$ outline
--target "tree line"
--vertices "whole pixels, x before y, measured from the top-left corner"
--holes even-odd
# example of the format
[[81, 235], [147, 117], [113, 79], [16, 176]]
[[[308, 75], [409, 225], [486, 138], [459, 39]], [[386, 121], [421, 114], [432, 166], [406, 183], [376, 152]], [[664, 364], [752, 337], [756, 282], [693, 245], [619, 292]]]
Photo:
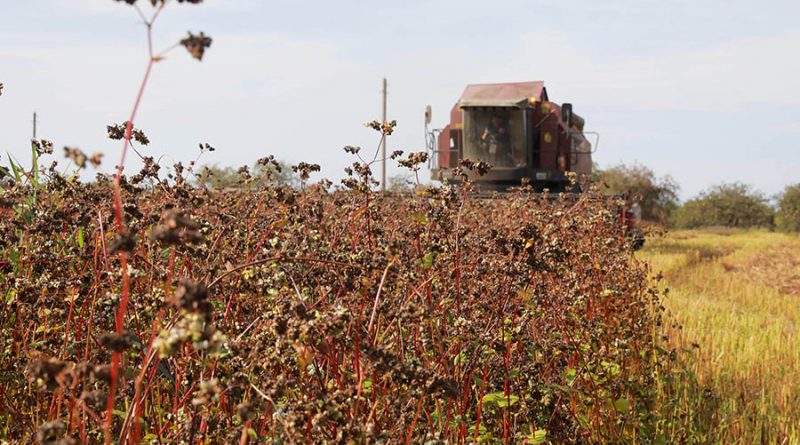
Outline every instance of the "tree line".
[[622, 164], [605, 169], [596, 169], [595, 178], [601, 189], [611, 193], [631, 193], [638, 201], [642, 209], [642, 219], [669, 227], [690, 229], [715, 226], [737, 228], [762, 228], [792, 232], [800, 232], [800, 183], [790, 184], [777, 196], [768, 196], [749, 185], [738, 182], [715, 184], [682, 204], [678, 198], [679, 184], [669, 176], [657, 176], [652, 169], [640, 164]]

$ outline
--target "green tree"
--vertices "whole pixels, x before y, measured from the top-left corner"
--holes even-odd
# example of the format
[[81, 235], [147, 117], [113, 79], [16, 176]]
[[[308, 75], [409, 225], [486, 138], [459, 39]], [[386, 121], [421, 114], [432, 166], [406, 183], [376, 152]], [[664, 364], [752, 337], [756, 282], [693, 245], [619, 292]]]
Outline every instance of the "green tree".
[[408, 192], [414, 189], [416, 184], [412, 175], [405, 174], [396, 174], [388, 177], [387, 183], [387, 187], [388, 191], [393, 192]]
[[610, 168], [597, 170], [596, 175], [601, 184], [605, 185], [607, 191], [614, 194], [624, 194], [630, 192], [633, 196], [638, 198], [642, 211], [642, 219], [666, 224], [672, 211], [678, 206], [677, 192], [680, 186], [669, 176], [657, 177], [652, 169], [640, 164], [629, 165], [621, 164]]
[[683, 206], [675, 211], [673, 215], [673, 222], [676, 227], [683, 228], [693, 228], [715, 226], [721, 226], [735, 228], [763, 227], [770, 228], [774, 226], [774, 211], [769, 205], [766, 197], [748, 185], [739, 183], [714, 185], [695, 198], [686, 202]]
[[776, 217], [776, 225], [781, 230], [789, 232], [800, 232], [800, 183], [792, 185], [788, 185], [778, 198], [778, 211]]
[[235, 188], [260, 189], [270, 185], [282, 185], [299, 186], [299, 179], [288, 164], [278, 161], [274, 163], [257, 163], [252, 167], [244, 166], [237, 169], [229, 166], [221, 167], [215, 165], [202, 167], [196, 177], [195, 182], [199, 185], [214, 189]]

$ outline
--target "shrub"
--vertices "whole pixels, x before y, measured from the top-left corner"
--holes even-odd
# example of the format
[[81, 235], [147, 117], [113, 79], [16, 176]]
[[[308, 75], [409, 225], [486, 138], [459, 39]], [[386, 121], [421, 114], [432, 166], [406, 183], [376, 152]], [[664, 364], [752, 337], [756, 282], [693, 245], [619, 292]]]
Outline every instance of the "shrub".
[[674, 212], [672, 220], [674, 226], [681, 228], [692, 228], [718, 226], [737, 228], [746, 228], [759, 227], [772, 228], [774, 224], [774, 210], [769, 206], [768, 201], [760, 192], [754, 190], [748, 185], [737, 183], [715, 185], [701, 193], [698, 197], [688, 201]]
[[789, 232], [800, 232], [800, 183], [787, 186], [778, 199], [778, 211], [776, 217], [776, 225], [781, 230]]
[[676, 208], [678, 203], [677, 194], [680, 186], [669, 176], [657, 177], [651, 169], [641, 164], [626, 165], [621, 164], [605, 170], [600, 170], [598, 174], [600, 181], [606, 185], [609, 192], [616, 194], [623, 194], [630, 192], [633, 196], [638, 198], [642, 211], [642, 218], [646, 220], [666, 224], [672, 211]]

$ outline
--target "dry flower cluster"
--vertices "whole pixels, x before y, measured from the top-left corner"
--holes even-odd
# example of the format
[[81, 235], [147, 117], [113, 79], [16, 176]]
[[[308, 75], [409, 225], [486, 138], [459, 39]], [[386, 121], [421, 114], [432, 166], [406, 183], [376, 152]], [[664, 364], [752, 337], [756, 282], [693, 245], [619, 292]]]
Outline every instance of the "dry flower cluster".
[[[16, 184], [3, 193], [0, 233], [0, 342], [0, 429], [10, 438], [51, 443], [96, 443], [103, 440], [107, 399], [112, 382], [116, 389], [111, 435], [119, 443], [325, 443], [438, 443], [499, 442], [610, 443], [638, 437], [642, 444], [657, 440], [654, 380], [668, 354], [659, 351], [651, 334], [661, 318], [657, 293], [648, 286], [646, 270], [633, 261], [612, 203], [591, 193], [576, 199], [551, 199], [522, 191], [488, 200], [473, 196], [467, 188], [424, 188], [407, 197], [372, 193], [367, 187], [332, 189], [324, 182], [300, 189], [278, 186], [256, 192], [241, 190], [211, 191], [180, 183], [160, 182], [157, 188], [136, 186], [122, 179], [127, 231], [119, 234], [113, 224], [113, 191], [110, 183], [85, 184], [52, 176], [32, 204], [28, 186]], [[131, 296], [123, 333], [114, 332], [121, 286], [118, 251], [126, 251]], [[109, 364], [111, 354], [123, 355], [115, 378]], [[139, 173], [158, 184], [157, 171]], [[313, 164], [299, 164], [296, 171], [315, 171]]]

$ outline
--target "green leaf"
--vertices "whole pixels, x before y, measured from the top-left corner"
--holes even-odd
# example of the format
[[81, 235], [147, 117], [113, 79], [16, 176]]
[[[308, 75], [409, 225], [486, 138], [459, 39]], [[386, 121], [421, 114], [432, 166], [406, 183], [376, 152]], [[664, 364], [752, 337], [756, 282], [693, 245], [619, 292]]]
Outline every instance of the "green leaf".
[[556, 390], [570, 394], [573, 393], [577, 393], [578, 391], [573, 388], [567, 386], [555, 384], [551, 384], [553, 385], [545, 385], [545, 388], [547, 388], [552, 390]]
[[84, 240], [83, 229], [81, 226], [79, 229], [78, 227], [77, 237], [77, 241], [80, 248], [83, 248], [84, 246]]
[[171, 384], [174, 387], [176, 383], [176, 379], [175, 378], [164, 364], [162, 361], [158, 361], [157, 369], [163, 377], [165, 377]]
[[145, 443], [150, 443], [151, 441], [155, 441], [158, 439], [156, 435], [152, 433], [148, 433], [142, 438], [142, 442]]
[[541, 444], [546, 443], [547, 431], [543, 429], [540, 429], [535, 431], [533, 435], [528, 436], [525, 441], [526, 444]]
[[617, 411], [621, 413], [625, 413], [629, 411], [630, 407], [630, 403], [628, 399], [619, 399], [614, 402], [614, 406]]
[[506, 396], [503, 392], [498, 392], [486, 394], [482, 399], [482, 403], [486, 405], [495, 405], [502, 408], [508, 407], [513, 405], [519, 401], [519, 397], [514, 395], [510, 395]]
[[519, 400], [519, 397], [514, 395], [508, 395], [508, 397], [504, 397], [503, 399], [498, 402], [498, 406], [502, 408], [504, 408], [512, 406]]
[[21, 182], [21, 176], [20, 172], [22, 167], [18, 167], [14, 162], [10, 154], [8, 156], [9, 163], [12, 169], [16, 182]]
[[577, 370], [573, 368], [568, 368], [565, 372], [565, 380], [568, 385], [571, 385], [575, 379], [577, 375]]
[[32, 175], [33, 173], [32, 182], [34, 187], [38, 188], [40, 184], [39, 179], [39, 174], [38, 161], [39, 157], [34, 145], [33, 141], [31, 142], [32, 160]]
[[424, 256], [422, 266], [426, 269], [430, 269], [433, 265], [435, 258], [436, 254], [433, 252], [429, 252]]
[[498, 402], [498, 400], [502, 399], [505, 395], [501, 392], [497, 392], [493, 393], [489, 393], [484, 395], [482, 399], [482, 403], [485, 404], [493, 404]]
[[621, 366], [616, 363], [612, 362], [602, 361], [601, 364], [605, 370], [609, 373], [611, 377], [613, 377], [617, 375], [621, 372]]
[[371, 394], [372, 392], [372, 380], [366, 377], [362, 383], [362, 390], [364, 394]]
[[[481, 424], [478, 429], [478, 434], [477, 441], [482, 442], [487, 441], [493, 439], [493, 435], [486, 429], [485, 425]], [[475, 425], [471, 425], [468, 430], [469, 436], [474, 438], [475, 432]]]

